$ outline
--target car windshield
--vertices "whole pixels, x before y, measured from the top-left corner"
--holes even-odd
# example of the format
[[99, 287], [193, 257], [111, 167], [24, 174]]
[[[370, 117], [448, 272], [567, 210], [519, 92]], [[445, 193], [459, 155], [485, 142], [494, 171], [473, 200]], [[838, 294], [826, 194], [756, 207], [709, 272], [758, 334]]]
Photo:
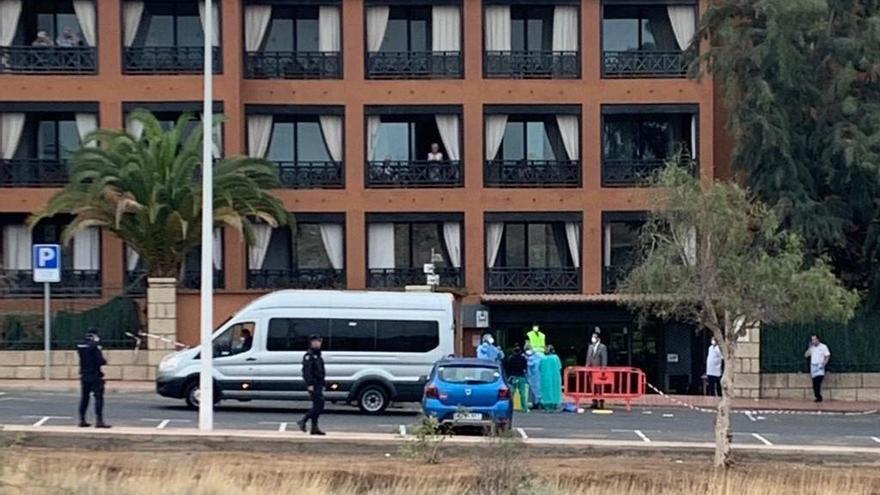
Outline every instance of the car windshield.
[[438, 368], [438, 373], [441, 380], [452, 383], [491, 383], [496, 381], [500, 376], [500, 371], [496, 368], [480, 366], [446, 366]]

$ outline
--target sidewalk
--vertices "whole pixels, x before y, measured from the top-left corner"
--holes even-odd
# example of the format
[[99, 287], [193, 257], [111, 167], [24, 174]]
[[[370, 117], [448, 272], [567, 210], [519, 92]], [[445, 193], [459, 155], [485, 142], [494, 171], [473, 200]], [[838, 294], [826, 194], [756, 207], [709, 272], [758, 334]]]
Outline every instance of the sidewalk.
[[[14, 380], [0, 380], [0, 391], [23, 391], [46, 392], [79, 392], [81, 383], [77, 380]], [[154, 381], [131, 381], [109, 380], [106, 382], [105, 393], [140, 393], [155, 392], [156, 386]]]

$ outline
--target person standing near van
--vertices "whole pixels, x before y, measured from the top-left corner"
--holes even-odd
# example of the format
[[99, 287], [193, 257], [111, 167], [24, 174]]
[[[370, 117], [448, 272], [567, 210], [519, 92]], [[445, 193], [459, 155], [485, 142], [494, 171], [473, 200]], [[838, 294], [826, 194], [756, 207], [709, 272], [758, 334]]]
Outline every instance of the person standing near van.
[[818, 335], [812, 333], [810, 345], [805, 353], [805, 357], [810, 359], [810, 373], [812, 380], [815, 402], [823, 402], [823, 397], [821, 391], [822, 385], [825, 375], [827, 365], [830, 359], [831, 354], [829, 348], [825, 344], [820, 341]]
[[100, 340], [96, 328], [92, 327], [85, 335], [84, 341], [76, 345], [80, 364], [81, 398], [79, 406], [79, 427], [87, 427], [91, 426], [86, 421], [86, 415], [91, 395], [94, 395], [95, 403], [96, 428], [111, 428], [103, 419], [104, 374], [100, 368], [107, 363], [98, 344]]
[[309, 338], [309, 348], [303, 357], [302, 368], [302, 375], [312, 402], [311, 408], [297, 424], [303, 432], [307, 431], [307, 422], [311, 419], [311, 426], [310, 435], [326, 435], [319, 427], [319, 417], [324, 408], [325, 367], [321, 353], [322, 337], [313, 334]]
[[721, 389], [721, 381], [723, 360], [723, 356], [715, 337], [712, 337], [710, 346], [708, 350], [706, 364], [706, 373], [708, 385], [708, 395], [718, 397], [722, 396]]
[[543, 355], [545, 352], [546, 335], [542, 332], [537, 324], [533, 325], [531, 330], [527, 333], [527, 337], [533, 351]]

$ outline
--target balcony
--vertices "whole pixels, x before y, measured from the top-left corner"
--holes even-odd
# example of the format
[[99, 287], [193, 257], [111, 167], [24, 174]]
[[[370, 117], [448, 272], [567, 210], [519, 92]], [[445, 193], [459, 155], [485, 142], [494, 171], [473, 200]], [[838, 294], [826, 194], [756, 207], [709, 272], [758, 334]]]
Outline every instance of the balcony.
[[67, 164], [56, 159], [22, 158], [7, 159], [0, 159], [0, 187], [59, 187], [65, 185], [68, 180]]
[[685, 76], [693, 56], [692, 52], [674, 51], [653, 51], [632, 50], [628, 51], [603, 51], [603, 58], [602, 73], [605, 78], [638, 78], [655, 77], [660, 78], [664, 77], [679, 78]]
[[534, 78], [571, 79], [580, 77], [580, 56], [578, 51], [485, 51], [484, 56], [484, 73], [487, 78]]
[[[175, 46], [163, 47], [142, 47], [124, 47], [123, 64], [125, 74], [202, 74], [204, 67], [204, 48], [196, 46], [190, 47], [179, 47]], [[222, 59], [220, 47], [212, 47], [214, 75], [222, 72]]]
[[[602, 186], [607, 187], [618, 187], [647, 186], [659, 172], [667, 166], [669, 159], [629, 159], [607, 159], [603, 159], [602, 173]], [[679, 166], [690, 168], [692, 173], [696, 173], [697, 167], [696, 162], [688, 160], [681, 160]]]
[[578, 187], [581, 182], [580, 160], [492, 160], [485, 163], [485, 185], [492, 187]]
[[279, 168], [280, 181], [283, 186], [291, 188], [344, 188], [344, 162], [324, 161], [301, 161], [299, 162], [276, 162]]
[[93, 47], [59, 47], [55, 46], [45, 47], [23, 46], [0, 46], [0, 74], [16, 73], [21, 74], [95, 74], [97, 67], [97, 50]]
[[607, 265], [603, 267], [602, 289], [603, 293], [612, 293], [616, 291], [618, 285], [629, 273], [633, 269], [633, 265], [629, 264], [624, 265]]
[[462, 165], [460, 161], [439, 161], [417, 160], [407, 161], [393, 160], [367, 161], [367, 186], [372, 187], [457, 187], [463, 185], [463, 176]]
[[328, 268], [309, 269], [299, 268], [300, 269], [282, 270], [263, 269], [253, 270], [248, 270], [247, 279], [247, 287], [251, 289], [341, 289], [346, 287], [345, 271]]
[[581, 281], [581, 268], [571, 267], [540, 268], [494, 267], [487, 269], [487, 292], [496, 293], [518, 294], [529, 293], [580, 293]]
[[[61, 282], [51, 284], [51, 296], [57, 298], [87, 298], [100, 297], [102, 285], [101, 270], [84, 270], [62, 269], [61, 274]], [[0, 296], [13, 298], [18, 297], [25, 298], [42, 297], [44, 289], [43, 284], [33, 282], [33, 270], [2, 270], [0, 274]]]
[[457, 51], [445, 52], [438, 51], [416, 52], [389, 52], [381, 51], [367, 53], [367, 74], [369, 78], [376, 79], [460, 79], [463, 75], [463, 61], [461, 53]]
[[337, 52], [321, 52], [268, 51], [264, 52], [246, 52], [245, 57], [245, 78], [252, 79], [338, 79], [342, 77], [341, 53]]
[[[408, 285], [426, 285], [426, 275], [422, 267], [414, 268], [407, 267], [405, 268], [377, 269], [373, 268], [368, 270], [367, 286], [371, 288], [402, 288]], [[434, 273], [440, 276], [440, 285], [444, 287], [462, 287], [464, 286], [461, 268], [447, 267], [444, 268], [436, 268]]]

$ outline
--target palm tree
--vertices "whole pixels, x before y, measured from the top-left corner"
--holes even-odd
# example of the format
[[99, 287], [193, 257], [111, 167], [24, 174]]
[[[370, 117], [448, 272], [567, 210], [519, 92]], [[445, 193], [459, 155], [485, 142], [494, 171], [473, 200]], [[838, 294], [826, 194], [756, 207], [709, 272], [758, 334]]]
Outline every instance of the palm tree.
[[[145, 264], [148, 277], [179, 277], [187, 253], [201, 244], [201, 188], [200, 175], [202, 138], [201, 126], [193, 126], [193, 116], [186, 114], [181, 116], [173, 128], [167, 131], [149, 111], [137, 110], [130, 117], [144, 126], [140, 139], [124, 131], [100, 130], [87, 137], [83, 147], [74, 155], [70, 180], [66, 187], [51, 198], [46, 207], [29, 218], [31, 227], [42, 219], [63, 213], [72, 214], [74, 218], [62, 234], [62, 242], [67, 243], [78, 231], [91, 227], [100, 227], [120, 238], [139, 255]], [[266, 160], [244, 157], [233, 157], [214, 164], [214, 190], [213, 205], [215, 225], [234, 228], [251, 241], [253, 222], [259, 221], [274, 227], [288, 222], [288, 215], [283, 205], [268, 189], [279, 186], [278, 171]]]

